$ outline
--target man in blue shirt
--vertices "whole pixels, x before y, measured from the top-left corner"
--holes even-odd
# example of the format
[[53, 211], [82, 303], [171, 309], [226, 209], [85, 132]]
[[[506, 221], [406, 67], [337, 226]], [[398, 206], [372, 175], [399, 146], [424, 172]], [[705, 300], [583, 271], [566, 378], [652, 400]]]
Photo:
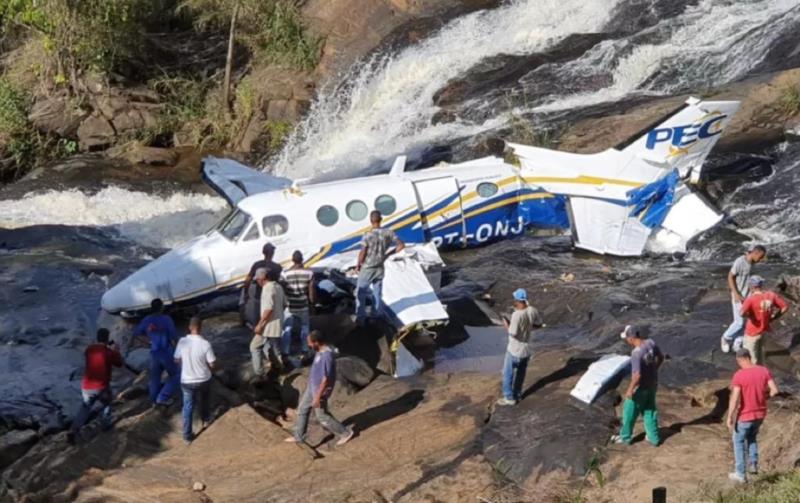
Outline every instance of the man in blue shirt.
[[[151, 314], [142, 319], [134, 331], [133, 336], [150, 347], [149, 394], [151, 401], [157, 405], [168, 406], [173, 403], [172, 396], [179, 386], [180, 374], [179, 369], [173, 358], [173, 351], [178, 339], [174, 323], [170, 316], [164, 314], [164, 305], [161, 299], [156, 298], [151, 303]], [[162, 374], [166, 371], [168, 375], [167, 380], [162, 383]]]
[[309, 374], [309, 381], [298, 406], [294, 437], [287, 438], [285, 442], [304, 442], [310, 413], [313, 407], [317, 419], [323, 428], [340, 438], [335, 445], [342, 446], [354, 437], [354, 430], [343, 425], [331, 415], [328, 409], [328, 400], [333, 390], [336, 378], [336, 365], [334, 352], [326, 343], [321, 332], [314, 329], [308, 336], [307, 341], [310, 348], [316, 352]]

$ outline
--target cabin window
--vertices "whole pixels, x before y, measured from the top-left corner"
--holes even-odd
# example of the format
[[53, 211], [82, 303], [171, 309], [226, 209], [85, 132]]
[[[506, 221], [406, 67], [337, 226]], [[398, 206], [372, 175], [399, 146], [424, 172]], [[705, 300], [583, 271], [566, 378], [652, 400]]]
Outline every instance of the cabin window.
[[286, 217], [282, 215], [271, 215], [263, 218], [262, 223], [263, 230], [265, 237], [276, 237], [285, 234], [289, 228], [289, 223]]
[[396, 210], [396, 201], [392, 196], [388, 195], [381, 195], [376, 198], [375, 203], [375, 209], [381, 213], [381, 215], [386, 216], [393, 214]]
[[486, 198], [490, 197], [496, 194], [499, 189], [497, 185], [493, 183], [489, 182], [485, 182], [478, 184], [476, 191], [481, 197]]
[[354, 221], [360, 221], [366, 218], [368, 213], [368, 209], [367, 205], [363, 202], [359, 200], [353, 200], [347, 204], [346, 209], [346, 213], [349, 218]]
[[242, 241], [248, 241], [257, 240], [260, 236], [257, 224], [254, 222], [250, 227], [245, 236]]
[[317, 221], [324, 226], [329, 227], [335, 225], [338, 221], [339, 216], [338, 211], [335, 207], [328, 205], [324, 205], [318, 209], [317, 214]]
[[218, 229], [223, 236], [230, 240], [234, 240], [238, 239], [247, 227], [251, 220], [250, 216], [240, 210], [236, 210], [227, 217], [220, 225]]

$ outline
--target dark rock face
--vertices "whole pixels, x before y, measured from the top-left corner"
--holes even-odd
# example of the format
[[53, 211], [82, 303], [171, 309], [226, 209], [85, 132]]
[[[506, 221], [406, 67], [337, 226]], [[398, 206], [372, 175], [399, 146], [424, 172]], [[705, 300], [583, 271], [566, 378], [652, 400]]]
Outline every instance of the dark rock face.
[[4, 469], [23, 455], [38, 441], [39, 437], [36, 431], [32, 430], [12, 430], [0, 436], [0, 470]]

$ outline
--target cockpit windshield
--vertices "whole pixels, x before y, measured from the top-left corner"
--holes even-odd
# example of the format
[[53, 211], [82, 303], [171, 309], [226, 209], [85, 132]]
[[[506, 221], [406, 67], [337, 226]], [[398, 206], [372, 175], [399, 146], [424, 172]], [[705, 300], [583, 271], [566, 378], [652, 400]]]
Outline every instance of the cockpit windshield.
[[228, 239], [232, 241], [236, 241], [240, 237], [251, 221], [249, 214], [237, 209], [233, 211], [219, 223], [215, 229]]

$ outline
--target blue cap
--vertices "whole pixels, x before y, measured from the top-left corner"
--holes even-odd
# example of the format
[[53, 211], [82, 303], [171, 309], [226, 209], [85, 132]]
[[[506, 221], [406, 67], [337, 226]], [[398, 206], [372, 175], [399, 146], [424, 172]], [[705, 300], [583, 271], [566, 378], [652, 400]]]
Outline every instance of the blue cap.
[[523, 302], [527, 302], [528, 298], [527, 293], [525, 289], [520, 288], [513, 292], [513, 297], [516, 301]]
[[760, 276], [756, 275], [749, 277], [749, 282], [750, 286], [757, 287], [762, 287], [764, 283], [764, 279]]

